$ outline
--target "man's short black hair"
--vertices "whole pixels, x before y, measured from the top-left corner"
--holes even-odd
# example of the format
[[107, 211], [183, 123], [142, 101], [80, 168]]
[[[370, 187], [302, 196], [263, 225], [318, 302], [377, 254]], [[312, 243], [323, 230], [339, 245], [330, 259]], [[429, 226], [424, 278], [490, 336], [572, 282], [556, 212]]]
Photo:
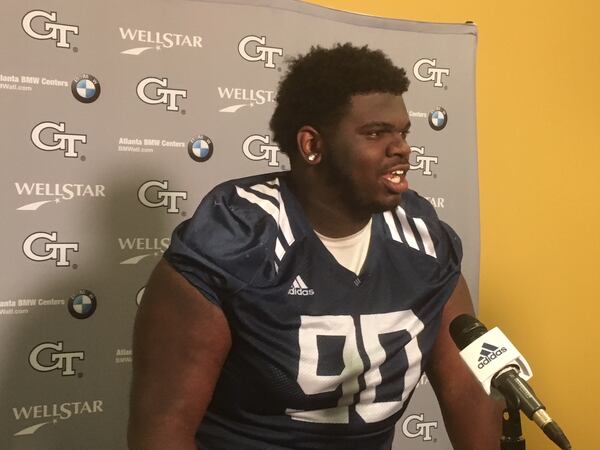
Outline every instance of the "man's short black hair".
[[356, 47], [349, 43], [335, 45], [331, 50], [314, 45], [308, 53], [289, 60], [289, 70], [280, 83], [276, 99], [277, 104], [270, 122], [270, 127], [281, 150], [291, 156], [295, 154], [297, 132], [302, 126], [309, 125], [325, 135], [332, 131], [346, 112], [353, 95], [373, 93], [388, 93], [400, 95], [407, 91], [409, 82], [404, 69], [395, 66], [391, 60], [380, 50], [371, 50], [367, 46]]

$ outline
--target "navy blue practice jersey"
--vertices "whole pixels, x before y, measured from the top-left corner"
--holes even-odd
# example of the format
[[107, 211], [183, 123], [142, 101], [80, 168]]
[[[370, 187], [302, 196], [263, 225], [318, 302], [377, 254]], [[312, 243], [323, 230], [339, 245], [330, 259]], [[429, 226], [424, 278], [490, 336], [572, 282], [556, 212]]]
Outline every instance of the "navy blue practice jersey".
[[462, 253], [459, 237], [437, 217], [430, 203], [411, 190], [403, 194], [399, 208], [373, 216], [370, 245], [362, 271], [358, 276], [339, 264], [315, 234], [300, 205], [286, 185], [284, 173], [276, 173], [230, 181], [216, 187], [203, 200], [193, 217], [176, 228], [165, 258], [192, 284], [224, 311], [232, 332], [232, 346], [204, 419], [197, 432], [198, 449], [242, 449], [259, 450], [282, 449], [391, 449], [395, 422], [400, 418], [426, 365], [439, 328], [442, 311], [458, 280]]

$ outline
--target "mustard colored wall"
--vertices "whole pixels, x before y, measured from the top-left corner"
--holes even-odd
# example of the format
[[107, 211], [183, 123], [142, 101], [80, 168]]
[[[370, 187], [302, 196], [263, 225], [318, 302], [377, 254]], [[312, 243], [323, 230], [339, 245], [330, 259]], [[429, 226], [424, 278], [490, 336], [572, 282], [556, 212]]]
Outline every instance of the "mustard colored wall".
[[[600, 450], [600, 425], [595, 414], [600, 398], [600, 334], [599, 329], [600, 239], [600, 51], [597, 38], [600, 27], [600, 4], [593, 0], [550, 2], [538, 0], [456, 0], [452, 2], [328, 0], [312, 0], [321, 6], [372, 15], [423, 21], [461, 23], [470, 19], [478, 25], [477, 102], [481, 222], [480, 318], [489, 326], [499, 325], [526, 357], [535, 373], [531, 383], [551, 414], [566, 432], [575, 450]], [[524, 417], [524, 430], [528, 450], [541, 450], [558, 448]]]

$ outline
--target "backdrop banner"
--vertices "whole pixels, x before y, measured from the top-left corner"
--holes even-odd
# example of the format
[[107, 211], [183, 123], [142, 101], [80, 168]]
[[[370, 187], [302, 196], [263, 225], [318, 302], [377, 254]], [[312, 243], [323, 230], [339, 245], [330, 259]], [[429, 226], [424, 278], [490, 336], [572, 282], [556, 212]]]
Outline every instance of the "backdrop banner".
[[[3, 141], [2, 188], [3, 207], [2, 234], [4, 254], [0, 295], [0, 448], [14, 450], [125, 450], [132, 353], [132, 323], [150, 272], [168, 245], [173, 227], [192, 214], [202, 197], [218, 182], [235, 177], [288, 169], [288, 162], [273, 141], [268, 126], [278, 82], [286, 67], [286, 57], [309, 51], [311, 46], [348, 42], [382, 49], [396, 64], [405, 68], [412, 83], [405, 98], [412, 123], [410, 185], [433, 204], [441, 218], [452, 225], [464, 241], [463, 271], [476, 300], [478, 295], [479, 259], [479, 211], [475, 111], [475, 55], [477, 35], [476, 26], [410, 22], [351, 14], [289, 0], [204, 1], [176, 0], [116, 1], [75, 3], [66, 0], [26, 1], [4, 1], [0, 21], [0, 130]], [[394, 449], [451, 449], [434, 396], [425, 377], [420, 382], [409, 408], [398, 424]]]

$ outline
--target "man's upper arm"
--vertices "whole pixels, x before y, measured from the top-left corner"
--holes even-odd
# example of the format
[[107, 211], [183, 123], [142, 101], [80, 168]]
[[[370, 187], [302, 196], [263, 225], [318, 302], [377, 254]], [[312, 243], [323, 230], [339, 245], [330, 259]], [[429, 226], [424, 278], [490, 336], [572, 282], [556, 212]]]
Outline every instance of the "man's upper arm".
[[231, 345], [230, 330], [222, 310], [209, 301], [163, 258], [154, 271], [147, 286], [135, 322], [133, 348], [133, 370], [128, 437], [130, 449], [194, 449], [194, 434], [212, 397], [213, 390]]
[[461, 314], [475, 315], [466, 281], [461, 275], [452, 295], [444, 308], [439, 333], [426, 371], [439, 402], [449, 436], [456, 450], [487, 450], [498, 449], [500, 436], [502, 405], [489, 397], [463, 361], [449, 333], [449, 326], [453, 319]]

